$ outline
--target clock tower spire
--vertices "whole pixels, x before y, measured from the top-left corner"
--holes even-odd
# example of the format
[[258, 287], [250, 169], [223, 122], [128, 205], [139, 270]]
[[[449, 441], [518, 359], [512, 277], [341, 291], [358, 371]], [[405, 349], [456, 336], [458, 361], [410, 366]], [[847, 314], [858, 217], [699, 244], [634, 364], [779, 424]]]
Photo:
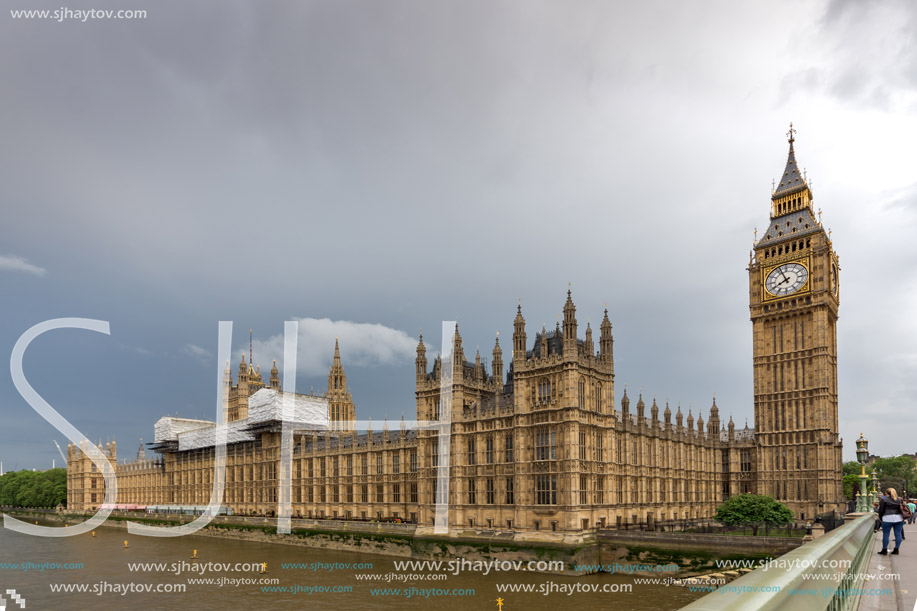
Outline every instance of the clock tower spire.
[[839, 303], [838, 259], [829, 236], [813, 212], [813, 195], [804, 173], [800, 173], [794, 148], [796, 131], [791, 124], [788, 134], [789, 150], [783, 177], [771, 193], [770, 220], [762, 238], [756, 243], [749, 269], [750, 311], [753, 328], [754, 401], [759, 493], [775, 497], [791, 508], [798, 519], [812, 519], [814, 515], [842, 507], [841, 441], [838, 434], [837, 354], [836, 329]]
[[773, 190], [771, 198], [771, 220], [790, 213], [807, 210], [810, 215], [812, 214], [812, 193], [805, 176], [799, 169], [795, 156], [794, 145], [796, 132], [791, 123], [788, 133], [789, 151], [785, 169], [779, 184]]

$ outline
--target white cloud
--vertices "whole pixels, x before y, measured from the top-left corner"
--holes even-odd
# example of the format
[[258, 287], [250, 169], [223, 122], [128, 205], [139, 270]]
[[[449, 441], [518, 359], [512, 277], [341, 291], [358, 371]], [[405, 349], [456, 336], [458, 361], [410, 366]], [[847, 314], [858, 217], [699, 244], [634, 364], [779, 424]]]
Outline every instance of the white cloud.
[[[314, 318], [299, 318], [297, 370], [305, 375], [314, 376], [327, 374], [333, 357], [335, 338], [338, 338], [344, 366], [390, 366], [400, 364], [413, 359], [416, 354], [417, 340], [402, 331], [379, 324]], [[281, 371], [284, 346], [282, 333], [263, 340], [257, 340], [253, 343], [255, 363], [265, 368], [275, 358]], [[239, 363], [234, 357], [233, 363]]]
[[127, 351], [135, 353], [144, 356], [148, 356], [152, 354], [150, 350], [138, 346], [120, 345], [121, 349]]
[[213, 358], [213, 355], [205, 349], [193, 344], [188, 343], [183, 346], [181, 350], [182, 353], [199, 361], [203, 364], [207, 364], [211, 362]]
[[9, 255], [7, 256], [0, 256], [0, 271], [16, 271], [30, 273], [40, 277], [46, 275], [47, 271], [46, 269], [28, 262], [26, 259], [18, 256]]

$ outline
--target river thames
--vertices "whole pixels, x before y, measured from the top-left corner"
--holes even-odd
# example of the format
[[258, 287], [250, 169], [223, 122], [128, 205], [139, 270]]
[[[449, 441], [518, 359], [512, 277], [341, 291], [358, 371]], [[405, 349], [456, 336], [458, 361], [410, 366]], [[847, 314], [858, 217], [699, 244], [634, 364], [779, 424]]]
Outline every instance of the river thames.
[[[605, 573], [576, 577], [522, 571], [460, 572], [396, 568], [402, 558], [201, 536], [154, 538], [128, 535], [125, 528], [103, 527], [91, 534], [62, 538], [33, 537], [0, 528], [0, 593], [12, 589], [27, 603], [26, 609], [264, 609], [324, 609], [368, 611], [379, 609], [498, 609], [497, 598], [502, 599], [502, 611], [549, 609], [555, 611], [614, 608], [622, 610], [677, 609], [702, 595], [681, 587], [637, 583], [632, 576]], [[506, 591], [506, 587], [531, 588], [532, 592]], [[6, 593], [7, 609], [19, 609]], [[198, 560], [190, 558], [197, 549]]]

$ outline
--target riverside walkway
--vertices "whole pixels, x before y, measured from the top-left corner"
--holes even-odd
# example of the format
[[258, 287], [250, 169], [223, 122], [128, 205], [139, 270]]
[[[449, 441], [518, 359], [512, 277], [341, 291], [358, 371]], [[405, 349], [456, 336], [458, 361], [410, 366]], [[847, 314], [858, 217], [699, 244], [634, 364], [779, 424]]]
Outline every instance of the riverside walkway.
[[[876, 533], [870, 553], [870, 559], [867, 573], [877, 576], [864, 584], [863, 588], [891, 589], [893, 592], [876, 595], [865, 595], [861, 597], [858, 611], [917, 611], [917, 524], [906, 524], [904, 528], [906, 539], [902, 544], [899, 555], [882, 556], [877, 554], [881, 547], [881, 531]], [[894, 548], [894, 536], [891, 532], [889, 549]], [[882, 578], [887, 575], [899, 578]]]

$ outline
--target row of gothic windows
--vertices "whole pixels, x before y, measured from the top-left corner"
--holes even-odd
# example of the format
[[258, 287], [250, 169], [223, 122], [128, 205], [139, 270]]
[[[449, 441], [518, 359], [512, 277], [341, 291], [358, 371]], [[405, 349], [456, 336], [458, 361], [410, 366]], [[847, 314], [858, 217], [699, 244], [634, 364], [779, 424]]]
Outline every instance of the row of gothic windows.
[[[496, 503], [497, 496], [497, 492], [494, 478], [489, 478], [485, 480], [484, 500], [485, 504], [491, 505]], [[511, 505], [515, 503], [514, 494], [514, 480], [511, 478], [506, 478], [504, 486], [504, 493], [503, 497], [505, 504]], [[477, 486], [476, 481], [472, 479], [467, 481], [467, 499], [469, 504], [475, 504], [477, 501]], [[434, 481], [433, 502], [436, 503], [436, 483]], [[440, 499], [441, 503], [446, 501]]]
[[765, 259], [778, 256], [811, 247], [811, 239], [807, 239], [805, 240], [798, 240], [778, 247], [774, 247], [765, 251]]
[[790, 450], [788, 462], [787, 449], [783, 449], [780, 455], [774, 454], [774, 470], [781, 469], [782, 462], [782, 470], [793, 469], [791, 470], [808, 469], [808, 456], [809, 452], [804, 448], [797, 447], [795, 451], [795, 462], [793, 457], [794, 451]]
[[782, 202], [777, 205], [777, 214], [783, 214], [795, 209], [804, 202], [803, 197], [796, 197]]
[[[581, 377], [578, 382], [577, 389], [577, 404], [579, 408], [584, 409], [592, 408], [598, 413], [602, 413], [603, 409], [603, 385], [600, 383], [596, 384], [592, 383], [592, 404], [588, 405], [587, 387], [585, 378]], [[540, 379], [533, 388], [532, 397], [533, 402], [540, 404], [547, 403], [552, 400], [552, 383], [550, 379], [546, 377]]]

